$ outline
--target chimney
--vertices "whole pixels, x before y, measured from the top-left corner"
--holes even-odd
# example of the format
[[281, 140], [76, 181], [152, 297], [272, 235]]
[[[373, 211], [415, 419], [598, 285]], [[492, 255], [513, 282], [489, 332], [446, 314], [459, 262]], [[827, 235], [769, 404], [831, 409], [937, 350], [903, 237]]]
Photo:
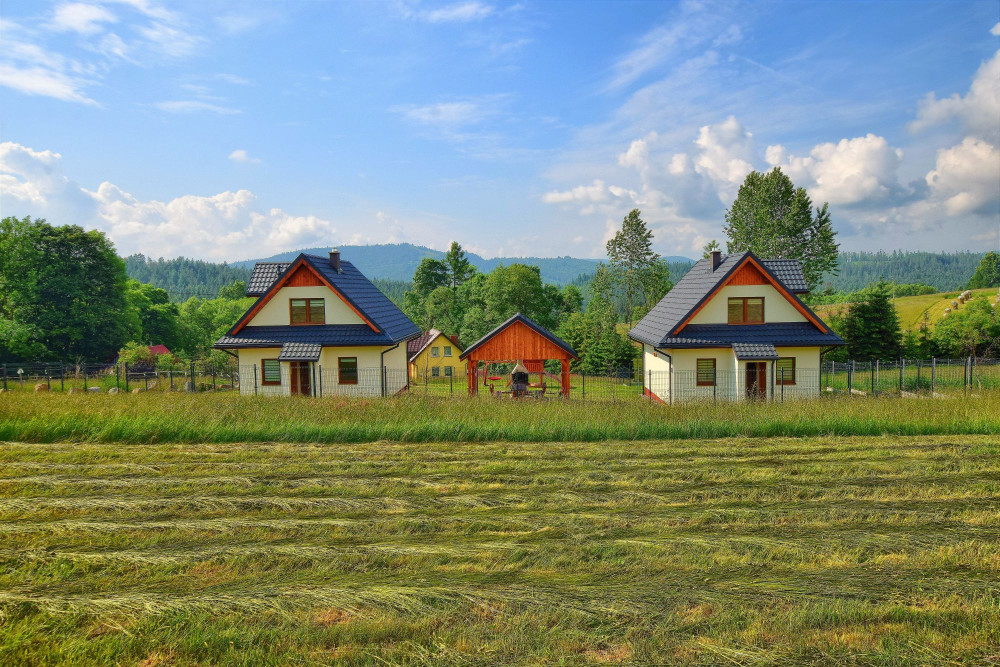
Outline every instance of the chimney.
[[458, 346], [458, 336], [456, 335], [450, 335], [448, 338], [450, 339], [452, 343]]
[[711, 251], [711, 270], [714, 272], [718, 267], [721, 263], [721, 251]]
[[342, 273], [340, 259], [340, 253], [338, 248], [334, 248], [329, 251], [329, 262], [331, 267], [338, 273]]

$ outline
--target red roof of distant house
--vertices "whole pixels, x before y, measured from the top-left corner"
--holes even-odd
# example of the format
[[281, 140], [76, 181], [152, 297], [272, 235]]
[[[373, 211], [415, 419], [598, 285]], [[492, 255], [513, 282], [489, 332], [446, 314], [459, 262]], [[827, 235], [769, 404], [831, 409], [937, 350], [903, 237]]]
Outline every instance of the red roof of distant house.
[[149, 352], [154, 355], [170, 354], [170, 350], [165, 346], [161, 344], [153, 345], [147, 347]]

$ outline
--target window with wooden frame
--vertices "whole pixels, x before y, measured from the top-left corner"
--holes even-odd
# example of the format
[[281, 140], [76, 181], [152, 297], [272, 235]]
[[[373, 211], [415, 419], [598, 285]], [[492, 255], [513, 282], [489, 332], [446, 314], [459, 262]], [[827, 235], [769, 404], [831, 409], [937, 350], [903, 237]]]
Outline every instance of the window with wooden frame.
[[793, 357], [778, 358], [775, 363], [775, 381], [777, 385], [796, 385], [796, 359]]
[[276, 359], [263, 359], [261, 362], [261, 384], [266, 386], [281, 385], [280, 362]]
[[338, 383], [344, 385], [354, 385], [358, 384], [358, 370], [357, 357], [338, 357]]
[[697, 386], [715, 386], [716, 380], [716, 359], [697, 359], [696, 364], [696, 376]]
[[321, 298], [298, 298], [289, 300], [290, 318], [290, 323], [293, 325], [325, 324], [325, 299]]
[[444, 375], [447, 377], [451, 377], [453, 374], [453, 367], [451, 366], [445, 366], [444, 369]]
[[431, 357], [436, 358], [440, 356], [440, 350], [437, 346], [433, 346], [431, 349]]
[[728, 299], [728, 324], [760, 324], [764, 323], [764, 297], [732, 297]]
[[452, 347], [450, 346], [444, 346], [443, 349], [443, 356], [446, 357], [451, 357], [452, 355]]
[[432, 377], [439, 377], [440, 375], [440, 367], [432, 367], [431, 369], [431, 373]]

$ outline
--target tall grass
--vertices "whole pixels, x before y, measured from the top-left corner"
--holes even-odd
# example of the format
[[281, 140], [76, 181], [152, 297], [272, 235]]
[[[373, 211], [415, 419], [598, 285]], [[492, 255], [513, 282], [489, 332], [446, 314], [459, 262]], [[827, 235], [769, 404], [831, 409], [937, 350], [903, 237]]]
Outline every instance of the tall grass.
[[845, 435], [1000, 434], [1000, 392], [982, 392], [962, 398], [832, 397], [776, 403], [703, 403], [669, 407], [639, 399], [616, 403], [551, 400], [547, 401], [439, 398], [432, 396], [411, 396], [386, 400], [243, 397], [230, 394], [61, 395], [12, 393], [0, 395], [0, 440], [37, 442], [80, 441], [141, 443], [164, 442], [332, 442], [349, 443], [388, 440], [412, 442], [478, 441], [584, 441], [695, 438]]
[[794, 438], [578, 443], [152, 444], [100, 443], [0, 444], [0, 664], [286, 665], [297, 664], [588, 664], [611, 662], [650, 664], [992, 664], [1000, 655], [1000, 446], [993, 436]]

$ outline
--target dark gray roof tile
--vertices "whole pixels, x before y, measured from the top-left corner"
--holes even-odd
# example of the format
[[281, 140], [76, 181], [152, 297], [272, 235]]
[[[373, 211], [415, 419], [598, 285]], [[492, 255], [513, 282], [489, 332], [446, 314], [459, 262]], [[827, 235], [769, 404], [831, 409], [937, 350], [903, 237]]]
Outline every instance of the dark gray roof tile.
[[728, 347], [735, 343], [754, 344], [767, 344], [786, 347], [791, 346], [835, 346], [843, 344], [843, 340], [837, 334], [821, 332], [810, 322], [789, 322], [785, 323], [769, 323], [753, 325], [703, 324], [688, 324], [679, 334], [664, 338], [657, 347], [702, 347], [711, 346]]
[[779, 356], [773, 344], [735, 342], [731, 344], [736, 358], [742, 360], [769, 360], [778, 359]]
[[322, 349], [322, 345], [312, 343], [288, 342], [283, 344], [277, 360], [282, 361], [318, 361]]

